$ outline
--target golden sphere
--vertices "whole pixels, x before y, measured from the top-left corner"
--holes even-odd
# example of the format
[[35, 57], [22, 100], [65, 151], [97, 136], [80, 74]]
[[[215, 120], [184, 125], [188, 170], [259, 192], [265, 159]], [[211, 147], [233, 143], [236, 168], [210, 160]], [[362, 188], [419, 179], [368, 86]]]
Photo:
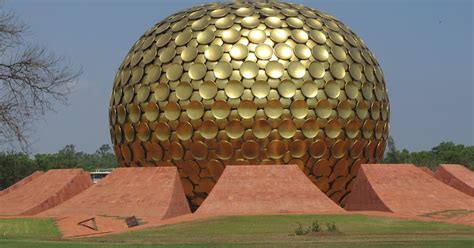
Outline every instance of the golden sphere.
[[191, 8], [172, 15], [149, 29], [133, 46], [121, 65], [115, 78], [110, 104], [110, 130], [116, 156], [120, 166], [177, 166], [185, 192], [193, 208], [201, 204], [227, 165], [248, 164], [297, 164], [313, 183], [335, 201], [343, 205], [361, 164], [377, 162], [382, 158], [388, 135], [389, 103], [382, 71], [378, 63], [361, 39], [344, 24], [328, 14], [301, 5], [278, 2], [243, 2], [215, 3]]

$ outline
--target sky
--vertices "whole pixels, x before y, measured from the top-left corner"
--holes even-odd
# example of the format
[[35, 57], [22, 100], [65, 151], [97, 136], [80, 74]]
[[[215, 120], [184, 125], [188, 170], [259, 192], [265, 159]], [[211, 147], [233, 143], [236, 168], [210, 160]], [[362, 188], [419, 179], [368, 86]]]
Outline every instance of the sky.
[[[474, 145], [474, 140], [473, 17], [473, 3], [469, 0], [424, 1], [420, 0], [386, 1], [367, 0], [361, 1], [294, 0], [290, 2], [299, 3], [329, 13], [342, 21], [361, 37], [378, 60], [384, 72], [391, 106], [391, 134], [399, 149], [405, 148], [411, 151], [428, 150], [443, 141], [452, 141], [459, 144]], [[63, 56], [78, 69], [82, 67], [83, 73], [74, 88], [67, 105], [58, 105], [55, 112], [47, 113], [43, 119], [35, 123], [36, 131], [32, 138], [32, 153], [54, 153], [68, 144], [75, 144], [78, 151], [93, 152], [101, 145], [111, 143], [108, 127], [108, 116], [109, 98], [115, 73], [133, 43], [149, 28], [166, 17], [183, 9], [212, 1], [198, 0], [175, 0], [171, 1], [141, 0], [6, 0], [3, 8], [15, 12], [20, 20], [29, 25], [28, 40], [33, 43], [43, 45], [56, 54]]]

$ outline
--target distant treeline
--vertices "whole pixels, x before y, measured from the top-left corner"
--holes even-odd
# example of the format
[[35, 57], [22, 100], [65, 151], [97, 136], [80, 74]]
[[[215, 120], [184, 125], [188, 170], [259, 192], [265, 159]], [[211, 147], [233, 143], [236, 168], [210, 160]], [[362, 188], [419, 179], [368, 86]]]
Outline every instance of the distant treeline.
[[77, 151], [76, 150], [74, 145], [68, 145], [56, 153], [46, 154], [36, 154], [32, 159], [26, 153], [0, 152], [0, 190], [7, 187], [38, 170], [45, 171], [50, 169], [73, 168], [82, 168], [86, 170], [91, 171], [101, 168], [112, 168], [117, 166], [117, 162], [110, 146], [108, 145], [103, 145], [95, 152], [91, 154]]
[[474, 146], [467, 146], [460, 144], [456, 144], [452, 142], [443, 142], [428, 151], [410, 152], [406, 149], [400, 150], [397, 149], [392, 138], [390, 136], [388, 143], [383, 162], [386, 163], [409, 163], [430, 168], [430, 169], [434, 171], [439, 164], [461, 164], [474, 171]]
[[[38, 170], [46, 171], [50, 169], [69, 168], [82, 168], [86, 170], [91, 171], [101, 168], [112, 168], [118, 166], [111, 148], [109, 145], [103, 145], [95, 152], [91, 154], [76, 151], [74, 145], [68, 145], [56, 153], [48, 154], [36, 154], [32, 159], [26, 153], [0, 152], [0, 190], [5, 188], [25, 177]], [[474, 171], [474, 146], [470, 146], [458, 145], [451, 142], [443, 142], [429, 151], [411, 152], [404, 150], [398, 150], [395, 146], [393, 139], [389, 138], [387, 147], [383, 163], [411, 163], [420, 166], [426, 166], [433, 170], [440, 164], [451, 163], [462, 164]]]

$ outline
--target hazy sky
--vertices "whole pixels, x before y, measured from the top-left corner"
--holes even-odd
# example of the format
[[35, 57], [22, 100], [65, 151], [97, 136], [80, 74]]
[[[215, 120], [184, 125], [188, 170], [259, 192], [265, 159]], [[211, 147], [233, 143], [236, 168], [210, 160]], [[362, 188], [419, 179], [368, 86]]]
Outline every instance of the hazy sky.
[[[473, 1], [374, 1], [342, 1], [294, 0], [291, 2], [300, 3], [327, 12], [341, 20], [363, 39], [380, 63], [385, 75], [391, 106], [391, 133], [398, 147], [414, 151], [428, 149], [445, 140], [470, 145], [474, 144], [473, 59]], [[108, 104], [114, 76], [119, 65], [134, 42], [150, 27], [164, 18], [182, 9], [210, 1], [188, 0], [158, 1], [154, 0], [115, 1], [109, 0], [68, 0], [43, 1], [35, 0], [11, 0], [4, 3], [5, 8], [15, 11], [19, 18], [30, 26], [29, 41], [46, 46], [57, 54], [66, 56], [74, 64], [82, 67], [84, 72], [75, 88], [67, 106], [58, 106], [57, 112], [47, 114], [43, 121], [37, 122], [33, 153], [54, 152], [68, 144], [75, 144], [80, 151], [93, 152], [102, 144], [110, 143], [108, 127]]]

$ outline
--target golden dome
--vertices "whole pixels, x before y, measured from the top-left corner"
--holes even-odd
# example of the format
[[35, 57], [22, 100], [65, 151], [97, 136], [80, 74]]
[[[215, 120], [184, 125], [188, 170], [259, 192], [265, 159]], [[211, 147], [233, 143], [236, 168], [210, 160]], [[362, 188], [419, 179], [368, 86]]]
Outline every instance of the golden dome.
[[330, 15], [301, 5], [278, 2], [245, 2], [217, 3], [194, 7], [174, 14], [149, 29], [133, 46], [120, 67], [115, 79], [110, 104], [110, 130], [119, 166], [177, 166], [186, 194], [194, 209], [199, 206], [217, 181], [226, 165], [249, 164], [297, 164], [308, 177], [313, 182], [334, 201], [343, 204], [361, 163], [374, 163], [382, 158], [388, 135], [389, 103], [381, 68], [362, 40], [345, 25]]

